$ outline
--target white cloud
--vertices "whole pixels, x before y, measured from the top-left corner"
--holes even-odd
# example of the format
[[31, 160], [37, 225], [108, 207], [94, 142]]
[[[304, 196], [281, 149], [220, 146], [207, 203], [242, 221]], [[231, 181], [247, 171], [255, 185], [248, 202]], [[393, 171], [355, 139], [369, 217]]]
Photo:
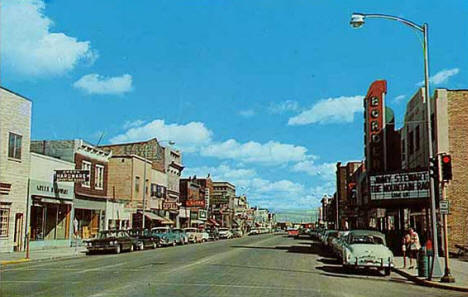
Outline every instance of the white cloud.
[[[431, 84], [437, 85], [448, 82], [449, 78], [459, 73], [459, 68], [454, 68], [452, 69], [445, 69], [440, 71], [434, 75], [429, 78], [430, 85]], [[424, 85], [424, 81], [422, 81], [416, 84], [419, 86], [423, 86]]]
[[292, 170], [296, 172], [304, 172], [312, 176], [319, 176], [326, 180], [331, 180], [335, 179], [336, 175], [336, 163], [327, 163], [317, 164], [312, 160], [301, 161], [297, 163], [293, 166]]
[[221, 159], [230, 159], [248, 163], [256, 163], [272, 165], [304, 160], [309, 156], [306, 156], [307, 149], [302, 146], [297, 146], [290, 144], [285, 144], [274, 141], [270, 141], [263, 144], [252, 141], [245, 143], [240, 143], [233, 139], [230, 139], [221, 143], [212, 143], [201, 149], [201, 156], [215, 157]]
[[192, 152], [197, 150], [201, 146], [211, 142], [212, 132], [206, 128], [204, 124], [200, 122], [191, 122], [187, 124], [166, 124], [164, 120], [155, 120], [146, 124], [128, 129], [125, 133], [116, 136], [110, 139], [111, 143], [120, 143], [141, 141], [150, 139], [155, 137], [160, 140], [171, 140], [176, 142], [176, 146], [180, 148], [184, 152]]
[[89, 94], [112, 94], [114, 95], [123, 94], [132, 90], [132, 76], [128, 74], [123, 74], [122, 76], [112, 77], [104, 77], [100, 75], [94, 73], [85, 75], [73, 84], [74, 87], [82, 90]]
[[291, 100], [287, 100], [279, 103], [271, 103], [268, 109], [271, 112], [269, 113], [278, 114], [290, 111], [298, 111], [299, 109], [299, 105], [297, 101]]
[[142, 120], [136, 120], [132, 121], [126, 121], [123, 126], [122, 128], [126, 130], [127, 129], [140, 126], [144, 124], [145, 122]]
[[44, 15], [44, 11], [45, 5], [43, 1], [36, 0], [28, 1], [18, 1], [6, 0], [1, 2], [1, 58], [7, 71], [10, 71], [22, 77], [36, 77], [61, 75], [71, 70], [80, 63], [92, 64], [97, 57], [97, 53], [91, 49], [90, 41], [79, 41], [75, 38], [59, 32], [50, 32], [54, 24], [51, 19]]
[[244, 179], [248, 179], [257, 176], [257, 174], [255, 170], [251, 168], [233, 168], [226, 164], [222, 164], [216, 167], [211, 166], [193, 167], [187, 167], [183, 172], [184, 176], [191, 176], [195, 175], [198, 177], [204, 177], [210, 174], [211, 178], [216, 181], [236, 181]]
[[255, 111], [250, 109], [251, 110], [243, 110], [239, 112], [239, 116], [240, 115], [246, 118], [249, 118], [255, 115]]
[[302, 112], [300, 114], [289, 119], [288, 125], [304, 125], [316, 123], [324, 124], [329, 123], [348, 123], [353, 122], [355, 113], [362, 112], [363, 108], [363, 96], [359, 96], [347, 97], [343, 96], [336, 98], [322, 99], [309, 109]]
[[406, 95], [399, 95], [395, 97], [393, 101], [397, 104], [401, 103], [402, 100], [406, 98]]

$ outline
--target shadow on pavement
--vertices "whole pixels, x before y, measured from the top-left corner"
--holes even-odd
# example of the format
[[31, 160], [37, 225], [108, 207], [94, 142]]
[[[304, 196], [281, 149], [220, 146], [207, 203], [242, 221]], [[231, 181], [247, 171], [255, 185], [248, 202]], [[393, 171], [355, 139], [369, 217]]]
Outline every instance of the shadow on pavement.
[[299, 270], [289, 269], [270, 267], [253, 266], [247, 265], [243, 265], [225, 264], [208, 264], [211, 266], [231, 267], [236, 268], [243, 268], [263, 270], [272, 271], [281, 271], [299, 273], [317, 274], [321, 273], [313, 270], [312, 271], [306, 270]]
[[260, 246], [240, 245], [230, 246], [233, 248], [237, 248], [258, 249], [264, 249], [284, 251], [291, 253], [314, 254], [327, 258], [332, 257], [332, 254], [324, 251], [323, 250], [318, 243], [314, 242], [310, 243], [304, 243], [306, 244], [310, 244], [310, 246], [304, 245], [279, 246]]

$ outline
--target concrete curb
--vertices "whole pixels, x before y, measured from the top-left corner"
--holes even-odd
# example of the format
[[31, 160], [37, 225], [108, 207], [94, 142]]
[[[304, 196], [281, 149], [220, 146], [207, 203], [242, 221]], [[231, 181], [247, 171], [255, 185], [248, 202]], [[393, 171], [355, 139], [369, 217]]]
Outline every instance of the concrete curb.
[[30, 261], [30, 259], [22, 258], [23, 259], [12, 260], [2, 261], [1, 260], [0, 265], [7, 266], [5, 265], [18, 264], [28, 262]]
[[468, 287], [454, 286], [436, 282], [430, 281], [417, 277], [397, 268], [393, 267], [392, 271], [397, 273], [411, 281], [419, 285], [423, 286], [436, 288], [449, 290], [465, 292], [468, 292]]
[[37, 259], [32, 258], [28, 259], [25, 258], [13, 260], [0, 261], [0, 265], [3, 266], [11, 265], [15, 264], [32, 263], [37, 263], [42, 262], [53, 261], [57, 260], [57, 261], [70, 259], [82, 257], [86, 256], [86, 254], [82, 252], [78, 252], [78, 254], [70, 255], [57, 256], [53, 256], [45, 257]]

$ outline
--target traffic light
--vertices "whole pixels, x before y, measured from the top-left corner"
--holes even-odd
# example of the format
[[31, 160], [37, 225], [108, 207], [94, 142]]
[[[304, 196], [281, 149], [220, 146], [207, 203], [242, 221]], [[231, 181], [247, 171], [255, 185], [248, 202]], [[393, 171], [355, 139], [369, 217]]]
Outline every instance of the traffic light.
[[430, 176], [435, 178], [437, 177], [439, 172], [438, 167], [438, 159], [435, 157], [429, 159], [429, 172]]
[[442, 180], [444, 181], [448, 181], [452, 180], [452, 160], [450, 155], [448, 154], [443, 154], [441, 157], [441, 166]]

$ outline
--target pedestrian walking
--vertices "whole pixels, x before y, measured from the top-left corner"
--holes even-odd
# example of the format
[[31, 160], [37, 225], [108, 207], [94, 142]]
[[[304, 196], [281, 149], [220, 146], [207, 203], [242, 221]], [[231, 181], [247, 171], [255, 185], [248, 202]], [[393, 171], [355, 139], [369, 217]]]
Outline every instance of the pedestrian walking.
[[[410, 238], [410, 234], [407, 232], [406, 231], [402, 239], [402, 246], [401, 246], [403, 257], [404, 264], [403, 268], [406, 268], [407, 262], [407, 255], [410, 256], [409, 253]], [[408, 254], [407, 252], [408, 250]]]
[[410, 251], [410, 265], [409, 269], [413, 269], [414, 267], [412, 263], [413, 258], [414, 259], [416, 263], [416, 267], [417, 265], [417, 260], [418, 252], [421, 247], [418, 233], [412, 228], [409, 229], [410, 241], [409, 249]]

